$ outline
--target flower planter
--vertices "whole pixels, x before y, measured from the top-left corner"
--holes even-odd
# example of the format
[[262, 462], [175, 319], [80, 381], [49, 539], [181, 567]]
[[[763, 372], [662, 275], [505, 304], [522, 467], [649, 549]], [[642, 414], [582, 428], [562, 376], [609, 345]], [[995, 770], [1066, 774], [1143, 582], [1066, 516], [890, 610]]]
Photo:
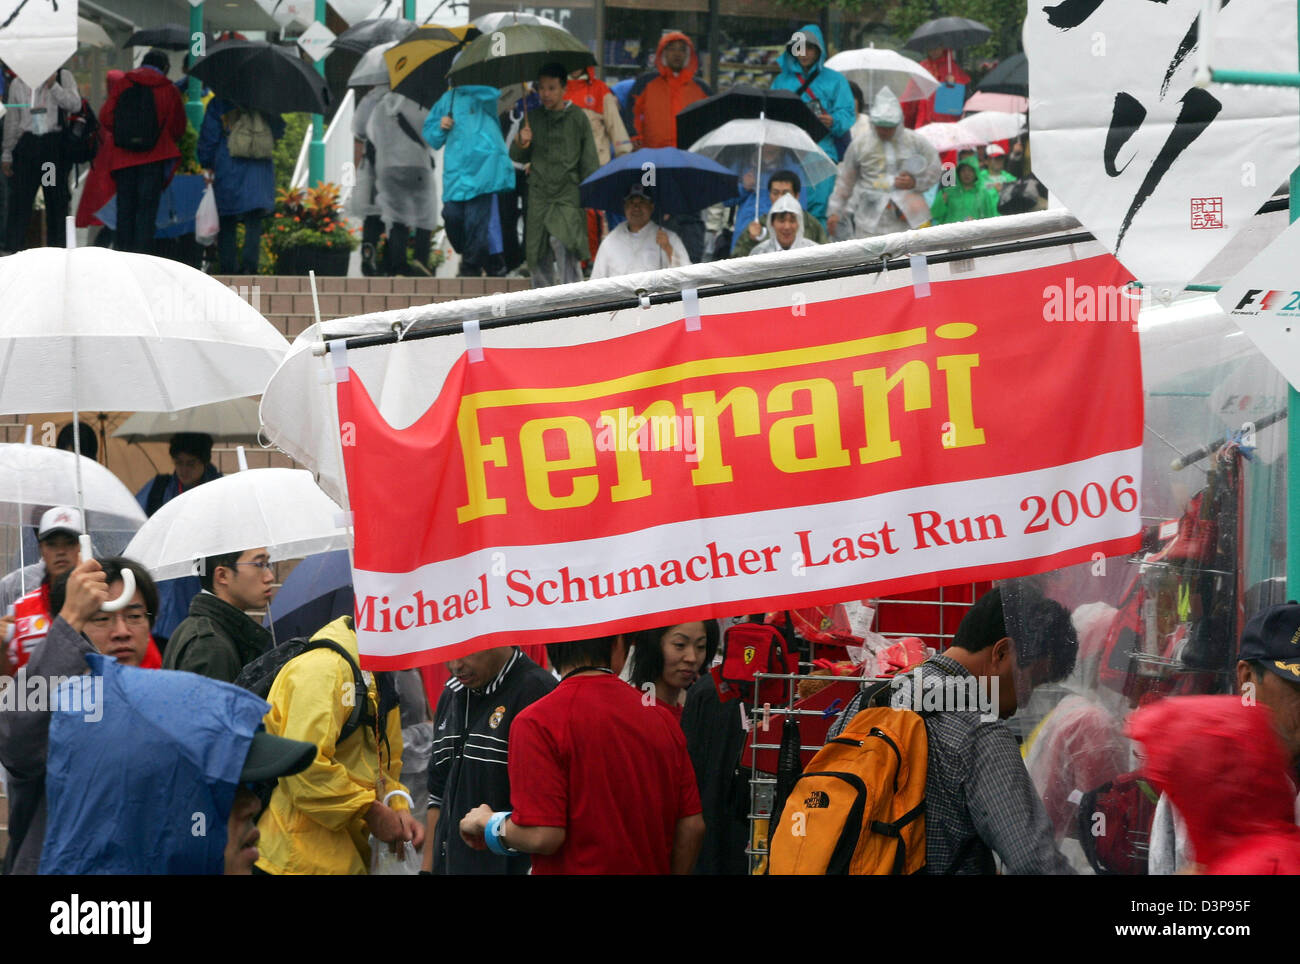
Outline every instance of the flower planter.
[[306, 275], [312, 270], [319, 276], [328, 276], [339, 277], [347, 275], [351, 251], [344, 247], [304, 247], [286, 248], [278, 253], [274, 271], [276, 275]]

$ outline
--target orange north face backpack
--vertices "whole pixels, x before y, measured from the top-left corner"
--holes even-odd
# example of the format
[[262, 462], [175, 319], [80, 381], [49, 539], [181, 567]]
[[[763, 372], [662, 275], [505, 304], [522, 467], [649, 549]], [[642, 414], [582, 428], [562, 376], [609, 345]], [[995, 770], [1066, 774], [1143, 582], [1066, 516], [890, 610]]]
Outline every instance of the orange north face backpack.
[[862, 875], [913, 874], [925, 868], [925, 790], [929, 741], [922, 716], [910, 710], [879, 706], [861, 709], [839, 736], [829, 741], [816, 755], [789, 794], [779, 821], [769, 829], [769, 874], [807, 875], [844, 874]]

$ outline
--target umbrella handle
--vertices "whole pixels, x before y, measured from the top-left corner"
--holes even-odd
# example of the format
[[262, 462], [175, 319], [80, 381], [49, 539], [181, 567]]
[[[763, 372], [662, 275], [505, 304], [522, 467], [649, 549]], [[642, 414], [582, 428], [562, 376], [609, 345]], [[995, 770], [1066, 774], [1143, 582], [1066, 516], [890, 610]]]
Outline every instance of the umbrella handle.
[[[133, 571], [127, 567], [121, 570], [121, 578], [123, 585], [123, 590], [120, 596], [116, 599], [104, 602], [101, 606], [101, 611], [108, 612], [115, 612], [119, 611], [129, 604], [135, 595], [136, 583]], [[83, 561], [93, 558], [93, 550], [89, 534], [83, 533], [79, 538], [81, 557]]]

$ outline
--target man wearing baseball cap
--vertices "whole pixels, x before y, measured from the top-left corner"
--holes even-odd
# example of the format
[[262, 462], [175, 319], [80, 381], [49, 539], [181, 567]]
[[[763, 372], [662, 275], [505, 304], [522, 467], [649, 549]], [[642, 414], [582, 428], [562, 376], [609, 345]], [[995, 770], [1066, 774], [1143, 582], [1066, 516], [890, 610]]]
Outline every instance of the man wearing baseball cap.
[[[51, 622], [49, 593], [51, 582], [74, 568], [78, 560], [78, 538], [85, 530], [79, 509], [58, 505], [46, 511], [41, 517], [37, 533], [41, 559], [35, 566], [6, 577], [5, 583], [14, 582], [14, 592], [3, 600], [4, 608], [0, 620], [0, 636], [5, 644], [3, 659], [6, 674], [12, 674], [25, 665], [35, 647], [44, 639]], [[25, 573], [27, 578], [26, 595], [16, 589]]]
[[1258, 613], [1248, 621], [1242, 635], [1237, 670], [1238, 688], [1244, 700], [1248, 698], [1271, 708], [1275, 726], [1293, 765], [1300, 761], [1300, 605], [1293, 601], [1273, 606]]
[[[1266, 608], [1251, 618], [1243, 629], [1236, 668], [1238, 688], [1242, 701], [1266, 706], [1271, 712], [1274, 728], [1285, 749], [1293, 781], [1300, 761], [1300, 604], [1290, 601]], [[1180, 817], [1162, 794], [1152, 826], [1149, 873], [1153, 875], [1173, 874], [1185, 869], [1196, 860], [1187, 847], [1186, 832]]]
[[591, 275], [592, 280], [671, 267], [682, 267], [692, 263], [679, 234], [653, 223], [654, 202], [649, 190], [640, 183], [634, 183], [625, 194], [623, 209], [627, 220], [612, 230], [598, 249]]

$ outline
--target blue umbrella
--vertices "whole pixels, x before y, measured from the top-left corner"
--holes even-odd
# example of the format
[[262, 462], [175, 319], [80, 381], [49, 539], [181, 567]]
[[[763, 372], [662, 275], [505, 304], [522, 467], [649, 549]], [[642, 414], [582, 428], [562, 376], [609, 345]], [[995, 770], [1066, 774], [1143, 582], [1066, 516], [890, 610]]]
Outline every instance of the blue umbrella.
[[57, 689], [60, 704], [51, 715], [46, 778], [48, 813], [40, 870], [41, 874], [221, 874], [229, 814], [253, 738], [270, 706], [248, 690], [195, 674], [128, 667], [98, 653], [86, 654], [92, 673], [69, 680]]
[[708, 157], [675, 148], [646, 148], [626, 154], [601, 167], [581, 183], [580, 192], [582, 205], [588, 208], [622, 210], [624, 196], [634, 184], [646, 187], [654, 202], [656, 213], [683, 214], [697, 212], [715, 203], [736, 197], [737, 175]]
[[296, 566], [275, 595], [264, 623], [271, 627], [278, 644], [299, 637], [310, 637], [327, 624], [340, 616], [353, 614], [354, 600], [351, 570], [347, 550], [338, 550], [306, 557]]
[[[156, 229], [155, 238], [175, 238], [194, 232], [197, 210], [204, 192], [205, 182], [203, 175], [176, 175], [162, 193], [155, 223]], [[116, 195], [95, 215], [106, 225], [116, 231]]]

